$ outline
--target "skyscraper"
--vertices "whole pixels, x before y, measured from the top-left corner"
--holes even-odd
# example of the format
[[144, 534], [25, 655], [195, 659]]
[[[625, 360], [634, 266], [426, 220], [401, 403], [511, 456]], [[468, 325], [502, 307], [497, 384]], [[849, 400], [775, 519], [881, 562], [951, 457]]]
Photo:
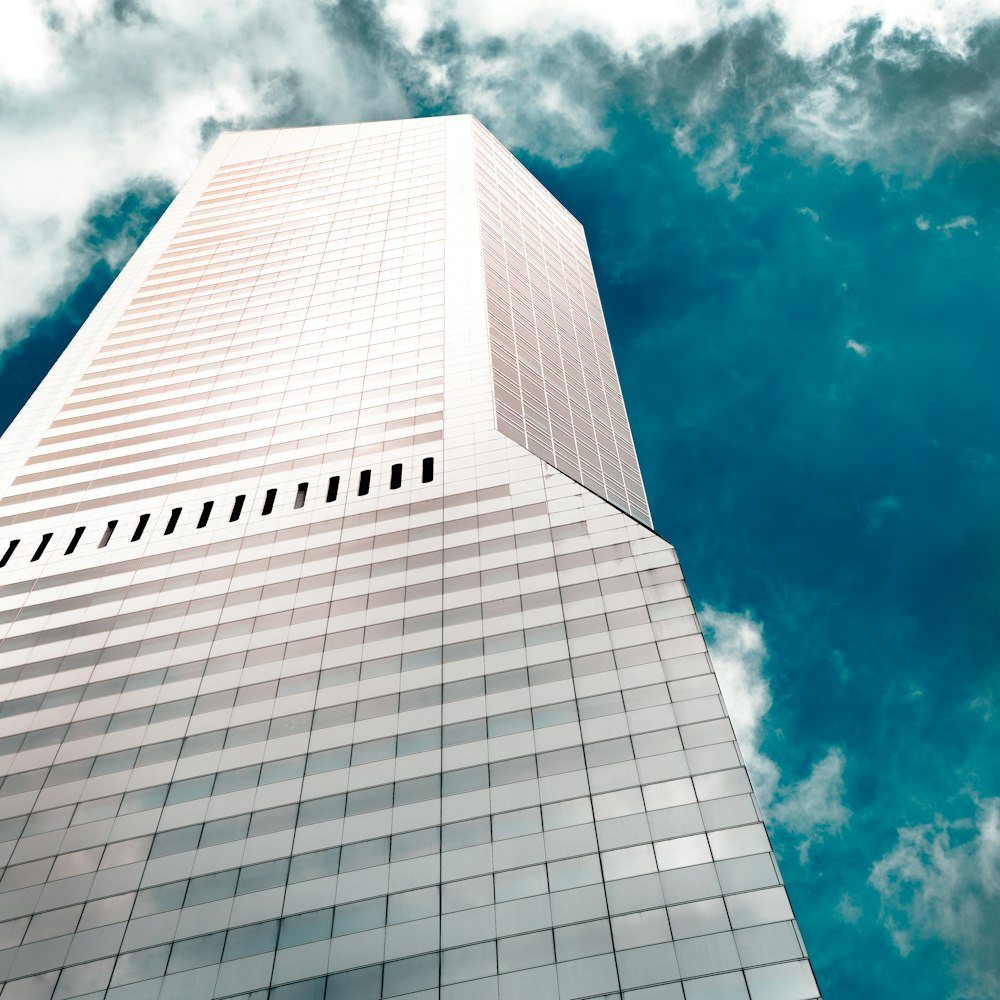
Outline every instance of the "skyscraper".
[[4, 437], [0, 493], [0, 976], [3, 999], [316, 998], [727, 1000], [810, 1000], [818, 995], [672, 547], [653, 532], [582, 228], [474, 118], [460, 117], [222, 135]]

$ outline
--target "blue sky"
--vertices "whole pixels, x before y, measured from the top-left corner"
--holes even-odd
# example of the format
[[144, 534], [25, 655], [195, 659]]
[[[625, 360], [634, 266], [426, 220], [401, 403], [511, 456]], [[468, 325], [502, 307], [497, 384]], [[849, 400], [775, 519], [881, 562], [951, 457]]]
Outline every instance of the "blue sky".
[[0, 424], [7, 424], [219, 130], [472, 111], [585, 223], [657, 529], [677, 546], [712, 646], [825, 998], [979, 999], [1000, 996], [1000, 773], [995, 712], [1000, 678], [1000, 336], [1000, 7], [987, 2], [790, 4], [779, 0], [667, 6], [637, 3], [313, 2], [218, 4], [5, 0], [0, 17]]

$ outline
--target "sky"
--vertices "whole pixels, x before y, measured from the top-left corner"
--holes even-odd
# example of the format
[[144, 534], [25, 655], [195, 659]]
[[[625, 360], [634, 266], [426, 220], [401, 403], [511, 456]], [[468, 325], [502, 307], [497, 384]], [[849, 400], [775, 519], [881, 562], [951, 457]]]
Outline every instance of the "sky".
[[671, 0], [381, 0], [240, 0], [4, 0], [0, 6], [0, 427], [9, 422], [220, 131], [456, 113], [475, 113], [585, 225], [657, 530], [678, 548], [825, 1000], [988, 1000], [1000, 994], [1000, 753], [1000, 411], [1000, 0]]

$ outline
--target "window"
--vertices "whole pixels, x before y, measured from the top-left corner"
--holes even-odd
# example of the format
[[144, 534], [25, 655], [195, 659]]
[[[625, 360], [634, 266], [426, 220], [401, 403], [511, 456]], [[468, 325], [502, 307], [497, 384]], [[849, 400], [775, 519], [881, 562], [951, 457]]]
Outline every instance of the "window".
[[48, 544], [52, 537], [52, 533], [50, 532], [44, 534], [41, 541], [31, 559], [32, 562], [37, 561], [44, 552]]
[[165, 535], [169, 535], [173, 533], [176, 527], [183, 508], [178, 508], [173, 509], [164, 532]]
[[201, 529], [207, 525], [214, 505], [214, 501], [206, 501], [203, 506], [196, 528]]

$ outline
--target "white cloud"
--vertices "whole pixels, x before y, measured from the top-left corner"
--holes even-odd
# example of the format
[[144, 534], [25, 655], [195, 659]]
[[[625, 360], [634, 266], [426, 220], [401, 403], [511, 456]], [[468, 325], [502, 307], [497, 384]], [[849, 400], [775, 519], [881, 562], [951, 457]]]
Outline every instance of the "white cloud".
[[993, 718], [995, 707], [995, 703], [994, 692], [991, 690], [969, 701], [969, 709], [974, 712], [986, 722], [990, 722]]
[[868, 532], [879, 531], [885, 522], [886, 517], [901, 509], [901, 503], [899, 499], [891, 494], [886, 494], [866, 504], [862, 508]]
[[844, 773], [846, 758], [841, 747], [830, 747], [823, 758], [814, 764], [808, 777], [785, 790], [780, 798], [771, 806], [771, 813], [776, 821], [792, 832], [802, 837], [799, 846], [800, 860], [807, 861], [810, 846], [827, 835], [839, 833], [847, 826], [851, 814], [844, 802]]
[[750, 171], [750, 167], [741, 161], [739, 148], [735, 137], [730, 129], [722, 129], [708, 152], [696, 162], [695, 173], [702, 186], [709, 191], [722, 186], [732, 200], [740, 194], [740, 182]]
[[838, 43], [851, 23], [878, 17], [881, 22], [878, 36], [884, 38], [898, 31], [924, 33], [945, 50], [959, 52], [964, 49], [970, 32], [976, 25], [1000, 12], [1000, 5], [994, 0], [825, 0], [821, 3], [804, 4], [796, 0], [773, 0], [773, 7], [782, 14], [788, 26], [786, 44], [790, 50], [805, 54], [817, 55]]
[[845, 348], [862, 357], [866, 357], [870, 353], [871, 349], [870, 345], [865, 344], [849, 338], [845, 343]]
[[983, 20], [1000, 13], [998, 0], [832, 0], [808, 4], [793, 0], [744, 0], [734, 3], [720, 3], [715, 0], [679, 0], [669, 3], [650, 4], [647, 0], [620, 0], [612, 4], [599, 0], [506, 0], [502, 3], [483, 3], [477, 0], [390, 0], [386, 14], [405, 31], [404, 38], [413, 46], [421, 34], [445, 18], [454, 18], [473, 35], [508, 37], [528, 32], [548, 37], [580, 31], [593, 31], [633, 55], [654, 42], [679, 47], [703, 40], [711, 33], [751, 16], [779, 16], [784, 26], [783, 45], [789, 53], [816, 58], [840, 41], [851, 24], [874, 17], [881, 18], [880, 38], [899, 30], [923, 32], [948, 51], [962, 51], [970, 31]]
[[954, 964], [958, 988], [954, 995], [967, 1000], [990, 1000], [1000, 995], [1000, 950], [997, 946], [997, 928], [1000, 924], [1000, 798], [976, 801], [976, 817], [952, 820], [937, 816], [933, 822], [899, 829], [896, 846], [873, 866], [870, 883], [880, 895], [882, 919], [900, 953], [906, 956], [925, 942], [941, 943]]
[[967, 229], [976, 226], [976, 219], [969, 215], [962, 215], [950, 221], [939, 226], [938, 229], [945, 232], [949, 232], [956, 229]]
[[836, 911], [841, 920], [845, 923], [851, 925], [856, 925], [859, 921], [863, 912], [861, 908], [857, 905], [849, 894], [845, 892], [841, 896], [836, 907]]
[[712, 662], [719, 681], [725, 703], [758, 797], [765, 807], [772, 801], [781, 775], [777, 766], [761, 749], [764, 732], [763, 721], [772, 704], [770, 687], [762, 671], [767, 655], [762, 626], [748, 613], [741, 614], [724, 612], [705, 605], [698, 613], [709, 639]]
[[[953, 230], [957, 230], [974, 229], [977, 225], [977, 221], [973, 216], [966, 214], [962, 214], [947, 222], [938, 225], [934, 227], [936, 231], [945, 233], [946, 236], [950, 236]], [[928, 231], [931, 227], [931, 220], [919, 215], [915, 221], [917, 228], [923, 231]]]
[[595, 32], [623, 51], [637, 53], [643, 45], [667, 39], [675, 46], [696, 42], [745, 12], [746, 5], [732, 6], [698, 0], [680, 0], [670, 3], [651, 4], [646, 0], [621, 0], [613, 5], [601, 0], [508, 0], [484, 3], [473, 0], [392, 0], [387, 7], [387, 15], [405, 30], [404, 39], [414, 46], [422, 33], [446, 19], [454, 18], [471, 38], [501, 37], [508, 38], [529, 34], [552, 39], [579, 31]]
[[800, 861], [807, 861], [810, 847], [828, 835], [840, 833], [849, 822], [851, 813], [844, 801], [844, 775], [846, 757], [842, 747], [830, 747], [822, 758], [814, 764], [808, 777], [798, 783], [782, 785], [780, 768], [762, 749], [766, 726], [765, 718], [772, 705], [772, 694], [763, 669], [768, 657], [762, 626], [749, 612], [732, 613], [705, 606], [699, 612], [724, 700], [760, 804], [771, 819], [799, 837]]
[[9, 87], [29, 87], [42, 81], [53, 71], [56, 57], [40, 6], [30, 0], [4, 0], [0, 22], [0, 95]]

